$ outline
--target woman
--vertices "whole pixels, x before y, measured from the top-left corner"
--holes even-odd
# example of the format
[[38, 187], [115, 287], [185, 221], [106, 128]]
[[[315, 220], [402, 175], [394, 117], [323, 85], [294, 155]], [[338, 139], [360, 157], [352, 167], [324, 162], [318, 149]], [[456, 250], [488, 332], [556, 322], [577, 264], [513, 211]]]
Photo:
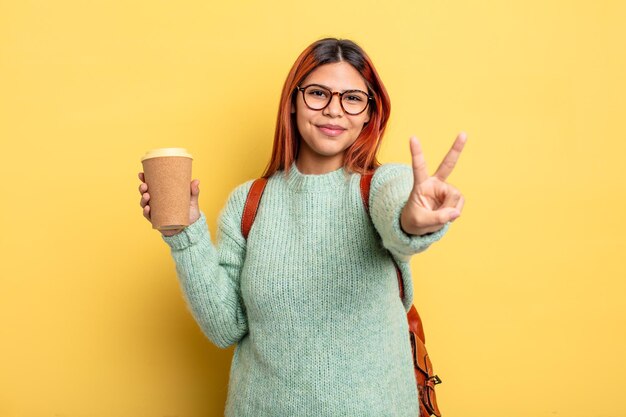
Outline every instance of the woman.
[[[406, 315], [413, 298], [409, 258], [442, 237], [452, 221], [461, 214], [464, 197], [445, 181], [455, 164], [466, 138], [461, 134], [434, 177], [429, 177], [417, 139], [411, 139], [413, 168], [399, 164], [380, 165], [375, 159], [389, 115], [389, 97], [371, 61], [361, 48], [349, 40], [324, 39], [311, 44], [296, 61], [285, 82], [280, 103], [272, 156], [264, 175], [268, 180], [255, 221], [247, 240], [241, 233], [242, 212], [252, 180], [237, 187], [230, 195], [219, 220], [216, 246], [212, 244], [203, 213], [198, 208], [199, 180], [191, 181], [190, 225], [181, 231], [163, 232], [163, 239], [170, 245], [185, 298], [205, 335], [221, 348], [236, 344], [231, 369], [225, 416], [377, 416], [418, 416], [418, 404]], [[374, 170], [369, 201], [370, 216], [364, 208], [359, 187], [360, 175]], [[146, 183], [139, 186], [144, 216], [149, 219], [149, 196]], [[404, 296], [401, 300], [392, 256], [398, 262], [403, 276]]]

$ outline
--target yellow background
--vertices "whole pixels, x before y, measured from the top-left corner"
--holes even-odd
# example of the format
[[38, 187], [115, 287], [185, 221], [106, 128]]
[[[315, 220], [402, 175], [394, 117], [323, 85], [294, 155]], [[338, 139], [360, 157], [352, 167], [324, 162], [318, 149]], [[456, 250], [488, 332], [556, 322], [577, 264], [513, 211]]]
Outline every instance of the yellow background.
[[380, 156], [383, 162], [410, 162], [408, 136], [419, 136], [432, 174], [461, 129], [470, 138], [450, 182], [466, 195], [465, 209], [444, 239], [413, 259], [417, 305], [425, 321], [427, 344], [437, 372], [445, 382], [437, 388], [444, 417], [626, 416], [624, 376], [626, 372], [625, 237], [626, 193], [624, 179], [626, 92], [626, 4], [622, 1], [438, 1], [380, 1], [252, 2], [83, 0], [46, 2], [1, 0], [0, 5], [0, 196], [0, 417], [145, 416], [217, 416], [223, 413], [232, 349], [220, 350], [205, 339], [184, 304], [167, 246], [140, 213], [138, 186], [139, 158], [148, 149], [164, 146], [187, 147], [194, 155], [194, 177], [201, 180], [200, 202], [214, 234], [217, 216], [232, 188], [261, 174], [269, 157], [280, 89], [289, 68], [302, 49], [321, 36], [354, 38], [371, 55], [392, 97], [392, 117]]

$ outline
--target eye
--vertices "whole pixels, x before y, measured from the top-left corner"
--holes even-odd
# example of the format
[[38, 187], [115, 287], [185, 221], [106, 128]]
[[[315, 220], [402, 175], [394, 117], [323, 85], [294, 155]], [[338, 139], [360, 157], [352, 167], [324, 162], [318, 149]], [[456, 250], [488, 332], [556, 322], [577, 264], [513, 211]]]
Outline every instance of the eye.
[[367, 95], [363, 92], [359, 90], [355, 90], [351, 91], [346, 91], [344, 94], [344, 102], [351, 104], [359, 104], [367, 101]]
[[327, 98], [328, 96], [328, 92], [323, 89], [316, 87], [311, 87], [306, 89], [306, 94], [314, 98]]
[[344, 96], [345, 97], [343, 98], [349, 102], [360, 102], [364, 101], [364, 97], [360, 96], [362, 95], [354, 94], [351, 94]]

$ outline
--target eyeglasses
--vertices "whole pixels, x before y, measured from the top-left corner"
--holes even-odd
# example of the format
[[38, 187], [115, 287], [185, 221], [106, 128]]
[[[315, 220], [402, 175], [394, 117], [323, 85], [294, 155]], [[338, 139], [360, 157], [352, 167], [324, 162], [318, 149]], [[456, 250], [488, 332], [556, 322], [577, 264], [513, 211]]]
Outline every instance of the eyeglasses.
[[357, 115], [362, 113], [367, 108], [369, 101], [374, 98], [367, 93], [360, 90], [347, 90], [343, 92], [333, 92], [327, 88], [316, 84], [312, 84], [304, 87], [297, 86], [296, 90], [302, 92], [303, 98], [306, 106], [312, 110], [324, 110], [330, 103], [334, 95], [338, 95], [341, 107], [346, 114], [353, 115]]

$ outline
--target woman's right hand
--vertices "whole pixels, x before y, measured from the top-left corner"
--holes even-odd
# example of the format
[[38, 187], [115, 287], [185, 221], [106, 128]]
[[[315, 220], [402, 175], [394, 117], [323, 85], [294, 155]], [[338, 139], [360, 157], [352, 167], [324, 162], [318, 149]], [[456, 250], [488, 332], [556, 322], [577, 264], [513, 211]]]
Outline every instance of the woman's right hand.
[[[199, 180], [196, 179], [191, 182], [190, 189], [191, 194], [190, 203], [190, 212], [189, 216], [190, 222], [189, 224], [193, 224], [200, 216], [200, 212], [198, 203], [199, 189]], [[140, 205], [143, 209], [143, 216], [149, 221], [151, 221], [150, 216], [150, 208], [149, 204], [150, 196], [148, 192], [148, 187], [145, 181], [143, 172], [141, 172], [137, 175], [142, 182], [139, 187], [139, 191], [141, 195]], [[165, 230], [161, 231], [163, 236], [172, 236], [178, 233], [184, 229], [177, 229], [175, 230]]]

